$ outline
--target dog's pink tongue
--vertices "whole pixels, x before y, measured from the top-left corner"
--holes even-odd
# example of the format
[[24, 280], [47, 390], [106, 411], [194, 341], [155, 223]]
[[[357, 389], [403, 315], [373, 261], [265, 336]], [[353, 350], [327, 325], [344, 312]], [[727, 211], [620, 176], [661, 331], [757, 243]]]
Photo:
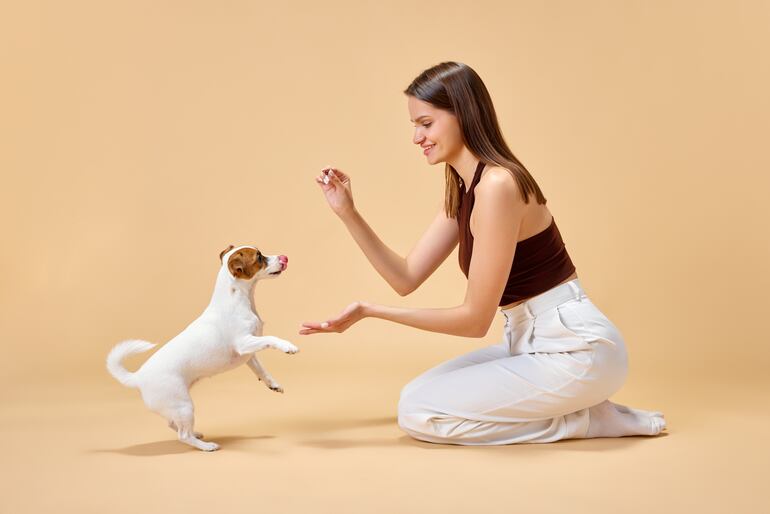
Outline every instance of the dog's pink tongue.
[[279, 255], [279, 262], [281, 263], [282, 267], [281, 271], [287, 269], [288, 265], [288, 257], [284, 255]]

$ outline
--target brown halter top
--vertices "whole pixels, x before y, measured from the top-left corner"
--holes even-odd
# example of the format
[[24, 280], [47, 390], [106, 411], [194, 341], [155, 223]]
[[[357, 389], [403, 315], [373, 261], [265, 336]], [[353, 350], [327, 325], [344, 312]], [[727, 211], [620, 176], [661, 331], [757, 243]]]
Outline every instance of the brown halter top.
[[[517, 243], [510, 273], [503, 293], [498, 305], [502, 306], [540, 294], [561, 283], [573, 273], [576, 269], [568, 254], [553, 216], [550, 226], [542, 231]], [[459, 264], [463, 273], [468, 277], [473, 247], [473, 236], [470, 229], [470, 218], [475, 200], [474, 190], [479, 181], [485, 164], [480, 161], [468, 190], [461, 184], [459, 209], [457, 219], [459, 227]]]

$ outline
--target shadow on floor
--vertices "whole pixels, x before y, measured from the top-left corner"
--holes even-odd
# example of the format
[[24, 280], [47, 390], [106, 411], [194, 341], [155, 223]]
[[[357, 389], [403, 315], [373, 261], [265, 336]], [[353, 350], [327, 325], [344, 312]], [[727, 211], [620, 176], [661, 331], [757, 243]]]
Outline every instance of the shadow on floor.
[[318, 433], [328, 431], [347, 430], [374, 427], [385, 425], [397, 425], [397, 418], [394, 416], [389, 416], [369, 418], [336, 418], [333, 416], [327, 416], [323, 417], [313, 417], [295, 418], [267, 421], [255, 419], [254, 423], [274, 433], [285, 433], [285, 431], [296, 433]]
[[[188, 453], [189, 452], [198, 452], [205, 453], [175, 439], [141, 444], [115, 449], [104, 449], [90, 450], [89, 453], [115, 453], [132, 456], [155, 456]], [[265, 435], [261, 436], [238, 436], [204, 437], [203, 440], [216, 442], [224, 448], [232, 449], [237, 448], [237, 443], [243, 441], [265, 439], [271, 439], [275, 437], [271, 435]]]
[[626, 449], [639, 444], [645, 444], [644, 439], [656, 439], [669, 436], [666, 432], [653, 436], [631, 436], [607, 438], [575, 439], [569, 439], [547, 443], [528, 443], [501, 445], [460, 445], [435, 443], [418, 440], [406, 435], [395, 438], [378, 438], [312, 439], [299, 441], [300, 445], [324, 449], [346, 449], [353, 448], [409, 446], [429, 450], [443, 450], [458, 448], [462, 451], [485, 452], [493, 452], [497, 454], [507, 454], [513, 452], [521, 453], [550, 451], [599, 452]]
[[[648, 444], [643, 440], [669, 437], [669, 432], [665, 431], [655, 436], [631, 436], [612, 438], [567, 439], [550, 443], [529, 443], [502, 445], [464, 445], [442, 444], [422, 441], [405, 434], [398, 437], [358, 437], [354, 436], [327, 438], [322, 436], [298, 440], [296, 444], [309, 447], [332, 450], [360, 448], [396, 447], [411, 447], [429, 450], [444, 450], [461, 447], [462, 451], [486, 452], [502, 455], [507, 455], [514, 451], [520, 454], [527, 454], [531, 452], [567, 451], [576, 452], [597, 452], [627, 449], [638, 444]], [[292, 424], [292, 428], [303, 427], [305, 436], [309, 430], [314, 434], [330, 431], [373, 427], [398, 423], [396, 417], [382, 417], [361, 419], [336, 419], [332, 418], [297, 420]], [[116, 449], [105, 449], [91, 450], [90, 453], [117, 453], [132, 456], [157, 456], [201, 451], [173, 439], [147, 443]], [[204, 437], [204, 440], [217, 442], [224, 449], [237, 449], [243, 446], [237, 443], [252, 440], [274, 439], [274, 435], [238, 436]], [[279, 433], [288, 428], [284, 425], [271, 427], [271, 431]]]

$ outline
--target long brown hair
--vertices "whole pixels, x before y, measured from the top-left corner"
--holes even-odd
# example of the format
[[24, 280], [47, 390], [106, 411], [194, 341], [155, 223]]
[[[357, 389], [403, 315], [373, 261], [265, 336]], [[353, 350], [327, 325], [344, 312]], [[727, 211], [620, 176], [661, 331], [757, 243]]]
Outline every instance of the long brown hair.
[[[536, 182], [525, 167], [514, 155], [503, 138], [490, 95], [479, 75], [470, 67], [462, 63], [448, 60], [425, 70], [411, 82], [404, 93], [455, 115], [459, 123], [463, 140], [468, 149], [481, 161], [502, 167], [511, 171], [524, 197], [525, 203], [529, 203], [529, 193], [534, 194], [539, 205], [547, 201]], [[460, 186], [460, 176], [450, 164], [446, 162], [445, 171], [446, 180], [445, 199], [445, 210], [448, 217], [456, 218], [459, 206]]]

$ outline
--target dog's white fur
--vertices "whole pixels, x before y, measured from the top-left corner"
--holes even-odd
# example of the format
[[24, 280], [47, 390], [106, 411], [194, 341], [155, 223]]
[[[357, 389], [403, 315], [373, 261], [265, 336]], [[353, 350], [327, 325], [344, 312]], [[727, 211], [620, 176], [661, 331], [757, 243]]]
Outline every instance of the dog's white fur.
[[122, 385], [138, 388], [147, 407], [167, 419], [169, 426], [177, 432], [179, 440], [201, 450], [210, 451], [220, 448], [216, 443], [202, 441], [199, 434], [193, 431], [194, 420], [193, 405], [189, 392], [190, 387], [199, 379], [229, 370], [245, 363], [273, 391], [283, 392], [282, 388], [259, 363], [254, 353], [268, 347], [292, 354], [299, 351], [295, 345], [278, 337], [262, 335], [263, 323], [255, 309], [253, 294], [256, 283], [259, 279], [275, 278], [284, 268], [283, 256], [266, 256], [266, 265], [257, 271], [251, 279], [237, 278], [231, 273], [228, 264], [231, 257], [241, 249], [254, 247], [240, 246], [224, 253], [211, 301], [202, 314], [180, 333], [165, 344], [134, 373], [127, 371], [120, 363], [126, 356], [151, 349], [155, 344], [140, 340], [128, 340], [120, 343], [111, 350], [107, 358], [107, 369]]

